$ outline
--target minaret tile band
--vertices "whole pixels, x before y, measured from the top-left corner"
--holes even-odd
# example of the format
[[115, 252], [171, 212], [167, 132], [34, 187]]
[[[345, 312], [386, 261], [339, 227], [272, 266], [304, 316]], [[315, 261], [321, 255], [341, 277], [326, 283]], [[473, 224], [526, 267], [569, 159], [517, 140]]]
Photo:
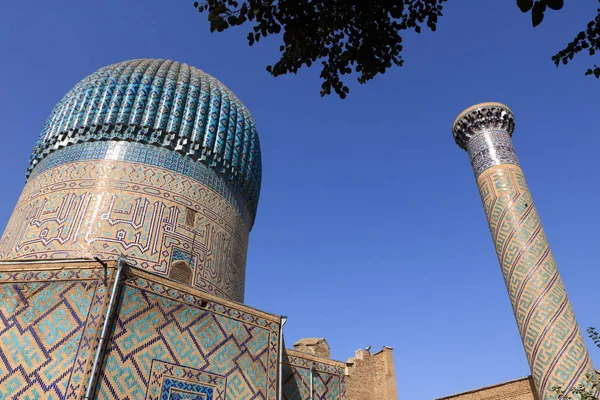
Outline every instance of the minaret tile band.
[[557, 399], [557, 394], [551, 390], [557, 385], [568, 391], [586, 380], [585, 375], [595, 373], [545, 234], [511, 141], [514, 125], [514, 118], [510, 108], [498, 103], [484, 103], [471, 107], [460, 114], [452, 128], [456, 143], [469, 153], [499, 261], [537, 391], [541, 399]]

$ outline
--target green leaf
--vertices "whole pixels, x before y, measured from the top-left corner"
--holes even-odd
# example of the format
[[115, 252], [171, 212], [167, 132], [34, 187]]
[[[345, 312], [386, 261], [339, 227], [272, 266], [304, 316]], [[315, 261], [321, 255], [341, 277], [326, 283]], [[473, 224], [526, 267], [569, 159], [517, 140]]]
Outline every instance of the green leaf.
[[529, 11], [533, 6], [533, 0], [517, 0], [517, 5], [522, 12], [525, 13]]

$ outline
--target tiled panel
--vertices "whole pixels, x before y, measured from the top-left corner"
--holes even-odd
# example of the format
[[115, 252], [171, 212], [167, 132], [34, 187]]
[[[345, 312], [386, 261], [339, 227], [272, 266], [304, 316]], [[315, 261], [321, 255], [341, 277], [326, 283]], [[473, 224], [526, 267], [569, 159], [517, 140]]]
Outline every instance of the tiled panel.
[[584, 381], [585, 373], [595, 373], [560, 276], [521, 168], [515, 165], [506, 164], [490, 168], [480, 175], [478, 182], [481, 195], [513, 308], [536, 386], [543, 399], [555, 398], [556, 394], [552, 390], [553, 386], [571, 387]]
[[294, 355], [284, 354], [283, 375], [283, 397], [287, 400], [301, 400], [310, 399], [310, 367], [314, 364], [315, 370], [313, 373], [313, 387], [315, 400], [340, 400], [345, 399], [345, 381], [344, 368], [340, 366], [316, 360], [312, 358], [306, 358], [294, 351]]
[[[103, 361], [95, 399], [143, 399], [147, 400], [182, 399], [222, 400], [229, 399], [276, 399], [277, 387], [279, 328], [278, 318], [210, 295], [198, 296], [201, 292], [132, 268], [126, 268], [120, 297]], [[80, 399], [85, 391], [106, 308], [116, 262], [109, 263], [107, 269], [95, 262], [63, 262], [50, 264], [21, 263], [3, 267], [0, 275], [0, 398], [25, 400], [42, 399]]]
[[213, 374], [193, 368], [178, 365], [158, 360], [153, 360], [151, 368], [149, 384], [147, 392], [146, 400], [177, 400], [181, 399], [198, 400], [226, 400], [226, 377], [219, 375]]
[[[105, 362], [97, 399], [196, 398], [207, 393], [205, 387], [211, 387], [213, 399], [260, 399], [275, 400], [277, 380], [278, 323], [220, 304], [209, 302], [173, 287], [138, 277], [132, 277], [126, 281]], [[187, 391], [193, 397], [183, 397], [177, 390]], [[188, 389], [176, 389], [186, 386], [176, 382], [185, 382], [189, 384]], [[168, 388], [171, 397], [156, 397], [164, 394]]]
[[0, 271], [0, 399], [76, 399], [81, 395], [96, 344], [106, 300], [106, 283], [110, 275], [105, 276], [102, 270], [71, 270], [15, 271]]

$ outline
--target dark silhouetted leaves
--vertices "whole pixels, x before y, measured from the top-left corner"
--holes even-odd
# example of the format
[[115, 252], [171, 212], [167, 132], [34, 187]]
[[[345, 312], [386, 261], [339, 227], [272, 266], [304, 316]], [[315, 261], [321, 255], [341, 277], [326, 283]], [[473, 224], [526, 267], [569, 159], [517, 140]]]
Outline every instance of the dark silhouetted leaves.
[[558, 10], [562, 9], [564, 1], [562, 0], [517, 0], [517, 5], [521, 11], [525, 13], [531, 11], [532, 24], [535, 28], [537, 26], [543, 21], [545, 12], [547, 7], [553, 10]]
[[[599, 49], [600, 51], [600, 8], [598, 8], [596, 17], [586, 25], [586, 31], [580, 31], [577, 35], [566, 47], [555, 54], [552, 59], [556, 66], [565, 65], [579, 53], [586, 50], [590, 56], [594, 56]], [[585, 75], [592, 75], [600, 79], [600, 68], [594, 65], [594, 67], [586, 70]]]
[[517, 0], [517, 5], [523, 13], [525, 13], [529, 11], [533, 6], [533, 0]]
[[540, 1], [536, 1], [532, 9], [532, 23], [534, 27], [538, 26], [543, 20], [544, 16], [544, 13], [546, 9], [546, 5], [544, 2]]
[[349, 89], [341, 77], [354, 73], [359, 83], [364, 83], [385, 72], [390, 68], [403, 65], [401, 31], [413, 30], [419, 34], [426, 27], [433, 31], [437, 29], [438, 18], [442, 16], [443, 3], [448, 0], [317, 0], [311, 1], [283, 0], [205, 0], [193, 4], [201, 12], [207, 12], [211, 30], [220, 32], [233, 26], [238, 26], [251, 21], [250, 32], [247, 36], [248, 42], [251, 46], [264, 37], [282, 32], [281, 39], [283, 43], [278, 45], [281, 54], [280, 59], [266, 68], [271, 75], [276, 76], [297, 72], [301, 67], [319, 64], [321, 68], [321, 96], [328, 95], [333, 91], [341, 98], [347, 97]]
[[564, 2], [563, 0], [545, 0], [545, 4], [550, 8], [553, 10], [559, 10], [563, 8]]
[[[313, 0], [309, 1], [293, 0], [204, 0], [194, 2], [194, 7], [201, 13], [207, 12], [211, 32], [221, 32], [231, 27], [249, 24], [248, 42], [250, 46], [259, 42], [261, 38], [281, 33], [279, 47], [280, 59], [265, 68], [274, 77], [296, 72], [304, 66], [320, 65], [321, 96], [329, 95], [333, 90], [341, 99], [347, 96], [349, 89], [341, 78], [345, 75], [354, 74], [360, 84], [364, 83], [385, 72], [390, 68], [403, 65], [402, 50], [402, 31], [410, 30], [421, 33], [425, 27], [435, 32], [446, 0]], [[600, 9], [598, 17], [589, 23], [586, 30], [579, 33], [569, 45], [551, 58], [556, 65], [566, 64], [579, 52], [585, 49], [592, 56], [600, 47]], [[531, 12], [532, 23], [535, 28], [543, 21], [546, 9], [559, 10], [563, 8], [564, 0], [516, 0], [517, 6], [524, 13]], [[599, 76], [598, 66], [586, 71], [586, 75]]]
[[599, 67], [596, 65], [595, 64], [593, 69], [591, 69], [591, 68], [586, 71], [585, 75], [591, 75], [593, 74], [596, 78], [600, 78], [600, 67]]

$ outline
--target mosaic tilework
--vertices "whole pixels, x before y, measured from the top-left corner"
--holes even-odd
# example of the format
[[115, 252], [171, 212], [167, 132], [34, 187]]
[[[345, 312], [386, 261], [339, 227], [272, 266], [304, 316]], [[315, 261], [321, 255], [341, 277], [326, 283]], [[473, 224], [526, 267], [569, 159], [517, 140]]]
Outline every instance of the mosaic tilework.
[[510, 139], [514, 128], [514, 121], [511, 111], [505, 106], [495, 103], [490, 103], [472, 107], [461, 114], [455, 123], [453, 130], [457, 143], [469, 152], [477, 178], [477, 182], [497, 254], [537, 391], [542, 399], [556, 399], [557, 395], [551, 389], [557, 385], [568, 391], [584, 381], [587, 373], [595, 374], [572, 309], [522, 171], [518, 164]]
[[185, 261], [193, 268], [195, 265], [195, 260], [193, 256], [188, 252], [184, 251], [180, 249], [174, 248], [172, 252], [172, 261]]
[[111, 160], [141, 163], [162, 168], [185, 175], [198, 181], [216, 192], [224, 198], [239, 212], [250, 228], [254, 217], [249, 215], [248, 205], [240, 199], [239, 194], [231, 185], [227, 183], [212, 170], [200, 163], [192, 161], [188, 158], [172, 151], [144, 144], [112, 141], [106, 142], [97, 142], [74, 145], [46, 156], [37, 166], [30, 175], [29, 180], [44, 172], [61, 165], [79, 161], [92, 160]]
[[301, 400], [310, 399], [310, 369], [311, 365], [315, 365], [315, 370], [313, 374], [313, 381], [314, 399], [319, 400], [340, 400], [345, 399], [345, 373], [344, 368], [330, 364], [302, 357], [295, 351], [294, 355], [284, 354], [283, 363], [283, 397], [287, 400]]
[[79, 399], [84, 390], [82, 386], [89, 371], [107, 300], [105, 283], [110, 281], [110, 273], [106, 276], [97, 269], [57, 269], [59, 270], [0, 271], [0, 399]]
[[498, 165], [507, 164], [520, 165], [518, 158], [512, 144], [511, 136], [505, 131], [484, 130], [472, 138], [467, 145], [467, 149], [471, 162], [472, 167], [476, 177], [489, 168]]
[[479, 177], [478, 184], [511, 302], [537, 389], [544, 399], [555, 399], [557, 394], [551, 392], [551, 388], [558, 385], [568, 389], [584, 381], [585, 373], [595, 373], [593, 368], [565, 290], [534, 204], [521, 169], [510, 164], [491, 168]]
[[213, 374], [193, 368], [178, 365], [157, 360], [152, 360], [149, 384], [147, 392], [146, 400], [176, 400], [180, 399], [203, 400], [226, 400], [226, 379], [224, 376]]
[[222, 83], [200, 70], [177, 62], [161, 60], [143, 59], [122, 62], [102, 68], [75, 85], [56, 106], [49, 117], [32, 152], [28, 175], [43, 158], [54, 151], [74, 144], [108, 140], [119, 140], [146, 143], [178, 152], [195, 161], [200, 161], [215, 171], [227, 181], [242, 189], [242, 194], [250, 205], [250, 213], [254, 216], [260, 190], [261, 172], [260, 144], [253, 119], [247, 109]]
[[[197, 181], [181, 174], [145, 164], [107, 160], [90, 160], [63, 164], [32, 177], [26, 185], [0, 242], [0, 259], [80, 258], [96, 256], [113, 260], [124, 253], [136, 266], [168, 277], [173, 250], [178, 249], [191, 255], [195, 262], [194, 285], [204, 291], [226, 298], [243, 301], [248, 233], [248, 226], [239, 213], [222, 197]], [[187, 207], [197, 212], [193, 227], [184, 222]]]
[[[106, 355], [97, 398], [101, 400], [110, 399], [143, 399], [164, 394], [166, 377], [188, 382], [195, 388], [210, 386], [216, 388], [212, 396], [223, 398], [222, 382], [225, 382], [226, 399], [276, 399], [278, 338], [279, 328], [278, 323], [212, 302], [207, 303], [191, 294], [142, 277], [127, 278], [124, 286], [114, 330]], [[170, 364], [175, 364], [180, 372], [167, 371]], [[157, 370], [157, 363], [163, 369]]]
[[[276, 317], [247, 309], [209, 295], [201, 298], [183, 286], [128, 267], [124, 273], [126, 278], [103, 365], [96, 399], [196, 399], [208, 400], [243, 399], [276, 399], [279, 323]], [[0, 399], [80, 399], [84, 392], [105, 310], [115, 264], [105, 269], [95, 262], [58, 264], [17, 264], [9, 266], [20, 270], [9, 270], [5, 266], [0, 273]]]

